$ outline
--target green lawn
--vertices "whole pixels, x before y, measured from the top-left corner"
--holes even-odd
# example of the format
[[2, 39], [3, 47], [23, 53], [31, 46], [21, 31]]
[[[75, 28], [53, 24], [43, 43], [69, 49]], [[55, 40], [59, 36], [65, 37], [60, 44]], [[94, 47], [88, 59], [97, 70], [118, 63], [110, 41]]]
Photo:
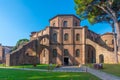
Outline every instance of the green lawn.
[[104, 69], [102, 71], [115, 75], [120, 77], [120, 64], [104, 64]]
[[[115, 75], [120, 77], [120, 64], [103, 64], [103, 69], [99, 69], [102, 71]], [[93, 68], [93, 64], [87, 64], [87, 66], [91, 67], [92, 68]]]
[[47, 72], [33, 71], [18, 70], [6, 69], [0, 69], [0, 80], [100, 80], [100, 79], [88, 73], [83, 73], [85, 72], [80, 73], [66, 72]]
[[47, 64], [39, 64], [35, 67], [32, 65], [24, 65], [16, 66], [12, 66], [10, 67], [19, 68], [28, 68], [41, 69], [48, 69], [46, 70], [50, 69], [54, 69], [56, 65], [54, 63], [51, 67]]

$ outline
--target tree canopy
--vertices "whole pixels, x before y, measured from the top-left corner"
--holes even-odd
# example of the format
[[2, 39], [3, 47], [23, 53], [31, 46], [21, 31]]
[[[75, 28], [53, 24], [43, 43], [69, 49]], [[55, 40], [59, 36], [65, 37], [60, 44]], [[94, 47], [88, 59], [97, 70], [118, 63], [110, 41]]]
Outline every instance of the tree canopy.
[[[119, 50], [120, 52], [120, 27], [119, 23], [120, 19], [120, 0], [74, 0], [75, 4], [76, 4], [75, 9], [77, 14], [79, 15], [81, 20], [85, 19], [89, 19], [87, 20], [92, 24], [103, 22], [105, 22], [109, 23], [112, 27], [114, 35], [114, 52], [116, 55], [116, 61], [118, 64], [118, 55], [117, 50]], [[117, 32], [117, 38], [116, 40], [116, 35], [115, 35]], [[116, 41], [117, 39], [117, 43]]]
[[28, 42], [30, 41], [27, 39], [21, 39], [19, 40], [18, 40], [15, 47], [13, 47], [12, 51], [16, 50], [17, 48], [27, 43]]
[[80, 19], [88, 19], [88, 21], [92, 24], [94, 24], [100, 22], [107, 22], [113, 24], [113, 22], [116, 22], [113, 20], [118, 20], [116, 21], [120, 20], [120, 0], [74, 0], [75, 4], [76, 4], [75, 8], [76, 12], [80, 17]]

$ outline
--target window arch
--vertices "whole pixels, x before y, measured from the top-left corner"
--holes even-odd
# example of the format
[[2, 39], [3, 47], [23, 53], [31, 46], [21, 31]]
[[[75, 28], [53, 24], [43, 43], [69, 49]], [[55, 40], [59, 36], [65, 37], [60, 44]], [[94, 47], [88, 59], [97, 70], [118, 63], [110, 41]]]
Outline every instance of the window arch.
[[54, 33], [53, 36], [53, 41], [56, 42], [57, 42], [57, 33]]
[[79, 57], [80, 55], [80, 50], [78, 48], [76, 51], [76, 57]]
[[53, 49], [53, 50], [52, 54], [53, 52], [53, 57], [57, 57], [57, 50], [55, 49]]
[[76, 41], [79, 41], [80, 39], [80, 34], [76, 34]]
[[65, 33], [64, 36], [64, 40], [67, 41], [68, 39], [68, 33]]
[[69, 55], [68, 50], [69, 49], [64, 49], [64, 56], [68, 56]]
[[63, 23], [63, 27], [67, 27], [68, 23], [69, 22], [65, 21]]

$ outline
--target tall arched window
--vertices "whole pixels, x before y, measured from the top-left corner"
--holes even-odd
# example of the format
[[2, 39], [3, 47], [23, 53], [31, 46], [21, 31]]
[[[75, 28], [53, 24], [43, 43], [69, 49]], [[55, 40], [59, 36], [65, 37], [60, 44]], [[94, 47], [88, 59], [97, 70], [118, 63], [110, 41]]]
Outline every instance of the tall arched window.
[[68, 50], [69, 49], [64, 49], [64, 56], [68, 56], [69, 55]]
[[53, 41], [56, 42], [57, 42], [57, 33], [54, 33], [53, 36]]
[[105, 55], [101, 54], [99, 56], [99, 61], [100, 63], [104, 63], [104, 56]]
[[68, 33], [65, 33], [64, 36], [64, 40], [67, 41], [68, 39]]
[[53, 49], [53, 57], [57, 57], [57, 50], [55, 49]]
[[77, 21], [76, 23], [75, 21], [74, 26], [78, 26]]
[[80, 39], [80, 35], [78, 34], [76, 34], [76, 41], [79, 41]]
[[55, 27], [55, 23], [53, 23], [53, 27]]
[[114, 40], [112, 40], [112, 44], [114, 44]]
[[64, 21], [63, 23], [63, 27], [67, 27], [67, 21]]
[[76, 57], [79, 57], [80, 55], [80, 50], [78, 48], [76, 51]]

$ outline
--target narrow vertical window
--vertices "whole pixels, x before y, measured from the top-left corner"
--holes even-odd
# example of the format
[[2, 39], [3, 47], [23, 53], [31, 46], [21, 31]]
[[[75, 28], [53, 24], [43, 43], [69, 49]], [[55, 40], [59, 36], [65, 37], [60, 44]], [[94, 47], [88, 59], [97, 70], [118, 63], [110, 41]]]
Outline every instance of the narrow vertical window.
[[53, 57], [57, 57], [57, 50], [55, 49], [53, 49]]
[[68, 54], [68, 49], [64, 49], [64, 56], [68, 56], [69, 52]]
[[112, 40], [112, 44], [114, 44], [114, 40]]
[[53, 36], [53, 41], [56, 42], [57, 42], [57, 33], [54, 33]]
[[74, 25], [77, 26], [78, 26], [77, 22], [75, 22]]
[[76, 34], [76, 41], [79, 41], [80, 39], [80, 35], [78, 34]]
[[78, 48], [76, 51], [76, 57], [79, 57], [80, 55], [80, 50]]
[[63, 23], [63, 27], [67, 27], [67, 21], [64, 21]]
[[55, 23], [53, 23], [53, 27], [55, 27]]
[[64, 40], [67, 41], [68, 39], [68, 34], [66, 32], [64, 35]]

